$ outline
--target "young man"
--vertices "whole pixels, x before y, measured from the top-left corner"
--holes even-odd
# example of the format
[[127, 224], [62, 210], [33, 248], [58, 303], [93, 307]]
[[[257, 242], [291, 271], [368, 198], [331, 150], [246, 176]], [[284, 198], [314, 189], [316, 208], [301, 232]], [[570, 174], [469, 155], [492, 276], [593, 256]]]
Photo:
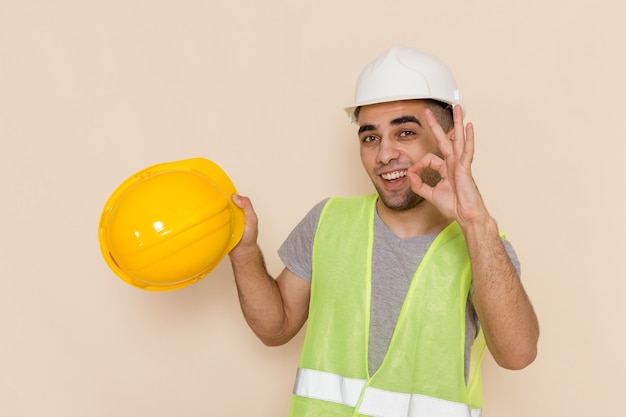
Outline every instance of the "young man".
[[275, 280], [268, 274], [257, 240], [257, 217], [248, 198], [236, 195], [232, 198], [245, 212], [246, 226], [243, 238], [230, 254], [243, 313], [252, 330], [267, 346], [287, 343], [309, 320], [291, 406], [290, 416], [480, 416], [482, 405], [480, 363], [485, 344], [500, 366], [519, 370], [534, 361], [539, 331], [536, 316], [519, 278], [519, 263], [510, 244], [502, 238], [479, 193], [471, 172], [474, 144], [473, 124], [464, 125], [461, 98], [451, 71], [438, 59], [410, 48], [393, 47], [368, 65], [359, 76], [355, 104], [345, 110], [358, 125], [361, 161], [377, 192], [372, 196], [327, 199], [316, 205], [289, 236], [278, 252], [286, 267]]

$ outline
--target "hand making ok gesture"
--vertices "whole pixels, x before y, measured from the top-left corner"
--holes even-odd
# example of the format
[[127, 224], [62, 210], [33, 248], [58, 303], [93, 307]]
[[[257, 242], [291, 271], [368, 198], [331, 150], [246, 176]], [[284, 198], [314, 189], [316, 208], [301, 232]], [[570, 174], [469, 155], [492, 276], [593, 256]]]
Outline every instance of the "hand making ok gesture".
[[[442, 157], [429, 153], [410, 167], [408, 173], [412, 186], [412, 190], [430, 202], [445, 216], [455, 220], [461, 225], [484, 220], [489, 215], [472, 175], [471, 166], [474, 153], [474, 130], [471, 122], [464, 126], [461, 105], [456, 105], [453, 109], [454, 127], [447, 135], [444, 131], [430, 110], [426, 108], [424, 115], [426, 121], [436, 138]], [[440, 173], [441, 179], [435, 186], [430, 186], [421, 180], [419, 173], [426, 168], [430, 168]]]

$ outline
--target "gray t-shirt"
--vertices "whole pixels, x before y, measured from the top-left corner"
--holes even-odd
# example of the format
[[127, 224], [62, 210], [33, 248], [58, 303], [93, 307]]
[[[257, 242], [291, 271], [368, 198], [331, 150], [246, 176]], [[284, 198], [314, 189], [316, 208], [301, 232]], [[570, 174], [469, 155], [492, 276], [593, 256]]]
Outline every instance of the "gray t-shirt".
[[[407, 238], [399, 238], [388, 228], [376, 213], [374, 223], [374, 238], [372, 260], [372, 268], [370, 330], [368, 362], [370, 375], [374, 374], [379, 367], [386, 353], [409, 286], [420, 262], [439, 233]], [[308, 281], [312, 280], [312, 248], [321, 212], [328, 199], [324, 199], [312, 208], [299, 224], [294, 228], [277, 252], [284, 264], [291, 272]], [[467, 379], [469, 367], [469, 360], [472, 344], [478, 332], [479, 324], [472, 302], [468, 300], [466, 314], [465, 373]], [[505, 248], [519, 274], [520, 264], [512, 247], [508, 241], [503, 240]]]

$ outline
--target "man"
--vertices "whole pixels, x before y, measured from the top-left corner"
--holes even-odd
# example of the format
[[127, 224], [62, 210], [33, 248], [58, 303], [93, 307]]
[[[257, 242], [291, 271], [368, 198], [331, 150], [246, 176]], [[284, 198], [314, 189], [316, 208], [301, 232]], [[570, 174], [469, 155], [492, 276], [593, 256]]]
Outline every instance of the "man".
[[358, 77], [356, 103], [345, 110], [358, 125], [361, 161], [378, 193], [356, 198], [336, 198], [320, 201], [293, 231], [278, 252], [286, 267], [275, 280], [267, 272], [257, 240], [257, 217], [248, 198], [236, 195], [232, 199], [245, 211], [246, 227], [242, 240], [230, 254], [243, 313], [252, 330], [266, 345], [279, 345], [288, 342], [309, 319], [291, 407], [290, 416], [480, 416], [482, 402], [479, 364], [485, 344], [500, 367], [521, 369], [534, 361], [539, 330], [536, 316], [519, 278], [519, 263], [510, 244], [502, 238], [483, 201], [472, 176], [471, 165], [474, 152], [474, 130], [472, 124], [464, 125], [461, 97], [451, 72], [436, 58], [409, 48], [395, 46], [368, 65]]

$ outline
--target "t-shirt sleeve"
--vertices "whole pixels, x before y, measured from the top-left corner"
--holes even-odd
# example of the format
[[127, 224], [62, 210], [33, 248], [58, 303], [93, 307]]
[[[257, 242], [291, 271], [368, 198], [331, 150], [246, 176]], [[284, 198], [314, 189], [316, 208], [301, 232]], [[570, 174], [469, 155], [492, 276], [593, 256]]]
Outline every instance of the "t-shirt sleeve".
[[521, 277], [521, 265], [516, 253], [512, 245], [508, 240], [502, 238], [502, 242], [507, 253], [512, 263], [516, 270], [519, 277]]
[[321, 212], [329, 198], [326, 198], [315, 205], [300, 222], [290, 233], [278, 250], [278, 254], [285, 267], [298, 276], [305, 280], [310, 282], [312, 278], [312, 258], [313, 244]]
[[[480, 327], [480, 325], [477, 314], [474, 307], [472, 298], [473, 290], [473, 284], [470, 287], [470, 293], [468, 297], [466, 312], [466, 321], [469, 325], [467, 331], [473, 333], [472, 341], [477, 334]], [[501, 238], [504, 248], [516, 271], [517, 271], [518, 277], [521, 277], [521, 265], [517, 255], [512, 245], [508, 240]], [[466, 343], [466, 353], [468, 348], [472, 347]]]

